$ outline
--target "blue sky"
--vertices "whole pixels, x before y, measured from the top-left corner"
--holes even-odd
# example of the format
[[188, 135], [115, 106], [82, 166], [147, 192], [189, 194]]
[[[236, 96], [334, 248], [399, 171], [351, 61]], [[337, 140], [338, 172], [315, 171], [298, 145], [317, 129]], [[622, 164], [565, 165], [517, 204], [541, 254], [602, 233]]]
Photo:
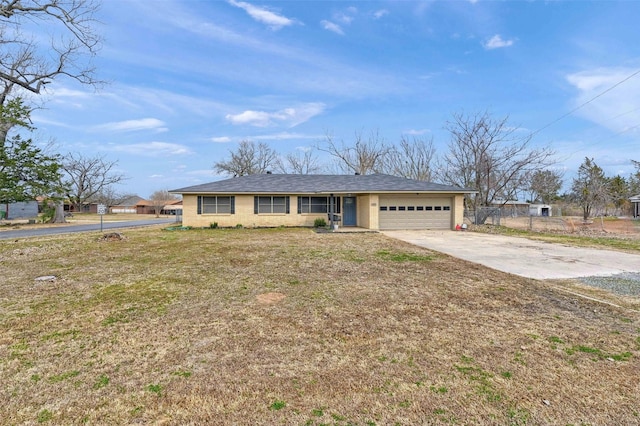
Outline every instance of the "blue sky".
[[[225, 159], [242, 139], [266, 143], [282, 155], [313, 146], [329, 131], [338, 140], [353, 141], [355, 133], [376, 131], [389, 142], [398, 142], [403, 135], [432, 138], [438, 154], [445, 154], [450, 135], [443, 128], [453, 113], [473, 114], [487, 110], [496, 118], [506, 117], [524, 135], [536, 131], [532, 144], [553, 147], [568, 182], [585, 156], [592, 157], [610, 175], [632, 173], [631, 159], [640, 160], [640, 74], [628, 78], [640, 70], [640, 1], [305, 1], [105, 0], [99, 15], [104, 44], [95, 61], [99, 78], [110, 82], [98, 91], [61, 78], [47, 87], [44, 108], [34, 111], [33, 118], [40, 139], [55, 139], [58, 151], [97, 155], [118, 161], [119, 171], [129, 178], [116, 190], [147, 197], [155, 190], [177, 188], [221, 179], [213, 171], [213, 163]], [[321, 164], [331, 160], [319, 155]]]

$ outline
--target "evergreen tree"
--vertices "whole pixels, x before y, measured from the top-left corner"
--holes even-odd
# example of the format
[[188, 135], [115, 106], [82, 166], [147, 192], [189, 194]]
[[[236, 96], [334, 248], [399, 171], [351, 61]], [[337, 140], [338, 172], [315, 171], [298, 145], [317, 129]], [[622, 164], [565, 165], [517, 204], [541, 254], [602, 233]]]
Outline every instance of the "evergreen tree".
[[586, 157], [584, 162], [579, 166], [577, 177], [573, 180], [572, 189], [575, 198], [583, 211], [583, 218], [585, 221], [599, 208], [603, 208], [606, 204], [608, 196], [608, 183], [603, 170], [594, 162], [593, 158]]

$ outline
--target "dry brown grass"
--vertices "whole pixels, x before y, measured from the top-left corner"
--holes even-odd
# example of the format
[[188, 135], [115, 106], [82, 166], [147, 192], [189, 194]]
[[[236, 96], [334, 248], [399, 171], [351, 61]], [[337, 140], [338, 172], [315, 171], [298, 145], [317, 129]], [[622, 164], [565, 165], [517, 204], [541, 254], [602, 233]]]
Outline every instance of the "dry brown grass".
[[[0, 242], [0, 420], [6, 424], [285, 424], [290, 425], [487, 424], [637, 424], [640, 420], [640, 317], [636, 311], [597, 303], [554, 289], [558, 284], [519, 278], [422, 249], [375, 234], [319, 234], [299, 229], [162, 231], [155, 229], [124, 231], [124, 240], [100, 241], [100, 233]], [[637, 306], [638, 301], [600, 294], [626, 306]], [[33, 281], [42, 275], [56, 275], [56, 281]]]

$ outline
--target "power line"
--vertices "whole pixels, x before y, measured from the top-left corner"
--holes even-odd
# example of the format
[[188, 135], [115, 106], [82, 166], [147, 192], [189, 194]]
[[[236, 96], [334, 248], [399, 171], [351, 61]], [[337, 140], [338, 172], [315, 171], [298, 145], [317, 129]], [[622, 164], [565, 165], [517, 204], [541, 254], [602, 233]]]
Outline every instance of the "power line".
[[544, 126], [531, 133], [529, 137], [532, 137], [538, 133], [570, 115], [592, 102], [598, 98], [609, 92], [632, 78], [637, 75], [640, 74], [640, 70], [638, 70], [633, 73], [597, 95], [582, 104], [565, 114]]

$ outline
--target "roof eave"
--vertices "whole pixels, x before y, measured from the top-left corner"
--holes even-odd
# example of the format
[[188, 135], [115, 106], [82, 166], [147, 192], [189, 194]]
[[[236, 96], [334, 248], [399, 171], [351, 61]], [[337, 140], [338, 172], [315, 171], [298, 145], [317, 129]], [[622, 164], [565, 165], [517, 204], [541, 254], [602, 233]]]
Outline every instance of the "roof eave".
[[253, 195], [258, 194], [281, 195], [314, 194], [324, 194], [328, 195], [335, 194], [462, 194], [460, 195], [476, 193], [479, 191], [463, 190], [449, 190], [445, 189], [441, 190], [413, 190], [409, 189], [407, 190], [345, 190], [323, 191], [190, 191], [186, 192], [176, 191], [168, 191], [173, 194], [190, 195], [213, 195], [217, 194], [234, 195]]

